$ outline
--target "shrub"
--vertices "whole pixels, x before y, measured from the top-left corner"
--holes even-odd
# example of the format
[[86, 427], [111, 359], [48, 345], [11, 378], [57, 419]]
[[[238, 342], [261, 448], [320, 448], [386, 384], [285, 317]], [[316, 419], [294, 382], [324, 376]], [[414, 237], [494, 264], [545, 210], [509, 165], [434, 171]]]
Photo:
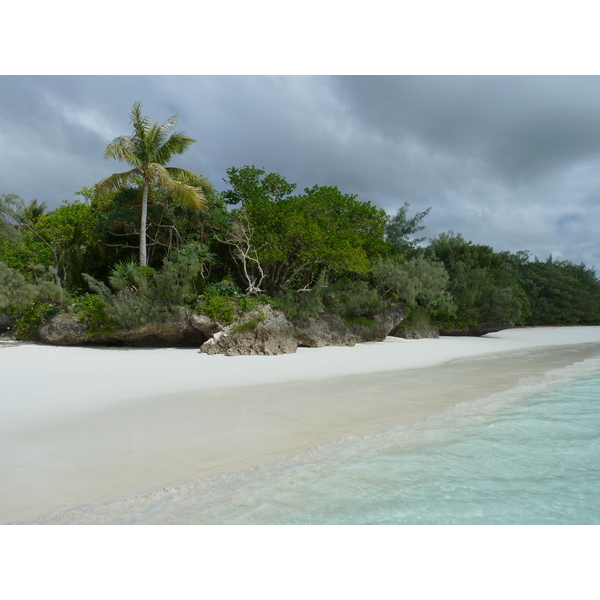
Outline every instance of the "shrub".
[[238, 297], [242, 295], [242, 291], [235, 283], [227, 281], [220, 281], [222, 282], [212, 283], [206, 286], [204, 293], [206, 295], [211, 295], [233, 297]]
[[258, 304], [256, 300], [249, 297], [245, 296], [241, 297], [237, 300], [237, 305], [239, 310], [242, 314], [248, 312], [258, 310]]
[[86, 322], [89, 326], [88, 330], [91, 338], [92, 342], [98, 334], [112, 334], [118, 327], [117, 323], [111, 320], [107, 312], [107, 306], [103, 297], [97, 294], [86, 294], [76, 299], [73, 307], [78, 316], [79, 322]]
[[225, 325], [231, 324], [237, 316], [235, 308], [237, 303], [235, 298], [230, 298], [218, 295], [206, 295], [199, 299], [196, 309], [199, 313], [205, 314], [214, 320]]
[[30, 306], [18, 319], [14, 332], [16, 338], [22, 340], [34, 339], [37, 329], [44, 323], [60, 312], [60, 307], [55, 304], [47, 302], [34, 301]]
[[248, 331], [253, 331], [259, 324], [261, 322], [265, 320], [265, 316], [261, 316], [244, 323], [238, 325], [231, 330], [231, 334], [235, 334], [242, 333]]
[[325, 309], [323, 301], [323, 294], [327, 284], [324, 271], [319, 277], [313, 288], [307, 291], [295, 292], [288, 290], [282, 293], [277, 303], [290, 319], [299, 319], [315, 317]]
[[371, 317], [353, 317], [349, 318], [345, 317], [342, 317], [342, 321], [346, 326], [359, 325], [367, 327], [374, 327], [376, 323], [375, 318]]
[[344, 319], [349, 320], [365, 317], [371, 317], [385, 308], [389, 305], [389, 301], [382, 297], [376, 289], [371, 287], [364, 281], [339, 280], [328, 287], [324, 296], [324, 302], [328, 310], [339, 315]]

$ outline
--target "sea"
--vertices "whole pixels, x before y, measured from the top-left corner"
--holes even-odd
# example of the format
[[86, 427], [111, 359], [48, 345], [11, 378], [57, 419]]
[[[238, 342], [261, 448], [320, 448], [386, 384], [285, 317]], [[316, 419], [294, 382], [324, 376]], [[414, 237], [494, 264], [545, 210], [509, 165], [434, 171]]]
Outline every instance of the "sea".
[[49, 515], [33, 522], [65, 524], [95, 524], [362, 525], [583, 525], [600, 524], [600, 354], [536, 377], [523, 377], [516, 387], [453, 406], [417, 423], [392, 427], [375, 434], [346, 438], [270, 464], [264, 464], [242, 472], [195, 481], [101, 504], [83, 506]]

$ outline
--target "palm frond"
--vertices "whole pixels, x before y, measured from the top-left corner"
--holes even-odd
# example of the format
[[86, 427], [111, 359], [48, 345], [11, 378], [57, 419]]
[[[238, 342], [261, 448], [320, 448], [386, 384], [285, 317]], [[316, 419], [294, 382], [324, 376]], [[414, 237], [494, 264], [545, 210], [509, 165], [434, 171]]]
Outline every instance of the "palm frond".
[[159, 130], [162, 137], [165, 138], [170, 130], [174, 128], [178, 120], [178, 115], [174, 115], [168, 119], [160, 126]]
[[123, 188], [135, 183], [140, 180], [140, 173], [138, 169], [133, 169], [133, 170], [121, 173], [114, 174], [102, 180], [95, 186], [94, 193], [92, 200], [96, 206], [102, 206], [108, 201], [113, 194], [119, 191]]
[[136, 154], [135, 150], [128, 140], [126, 143], [114, 143], [114, 142], [107, 147], [104, 153], [104, 157], [107, 159], [113, 159], [125, 162], [135, 167], [140, 167], [141, 163], [138, 156]]
[[187, 207], [203, 211], [206, 207], [206, 200], [203, 192], [201, 189], [176, 180], [171, 177], [169, 171], [162, 165], [155, 163], [150, 165], [150, 169], [154, 176], [157, 180], [159, 185], [169, 193], [174, 200]]
[[172, 156], [181, 154], [191, 145], [197, 141], [189, 137], [183, 132], [175, 132], [157, 149], [156, 156], [156, 162], [165, 165], [171, 160]]
[[142, 105], [140, 101], [136, 101], [133, 106], [130, 113], [130, 119], [133, 126], [135, 137], [139, 139], [143, 144], [147, 137], [147, 133], [152, 125], [150, 120], [142, 114]]
[[199, 187], [204, 191], [213, 191], [213, 185], [204, 177], [196, 173], [185, 169], [174, 167], [165, 167], [172, 179], [191, 185], [195, 187]]

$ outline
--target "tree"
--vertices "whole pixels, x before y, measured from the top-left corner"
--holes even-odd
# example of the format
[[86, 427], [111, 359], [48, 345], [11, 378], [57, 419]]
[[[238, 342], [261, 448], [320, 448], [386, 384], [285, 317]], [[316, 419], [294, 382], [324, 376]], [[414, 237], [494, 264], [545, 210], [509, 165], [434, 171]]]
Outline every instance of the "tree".
[[[174, 253], [192, 244], [205, 246], [215, 252], [221, 248], [222, 244], [217, 244], [216, 238], [223, 235], [230, 225], [231, 216], [220, 194], [207, 185], [201, 184], [207, 206], [202, 212], [175, 202], [169, 194], [162, 190], [155, 190], [152, 200], [148, 207], [146, 233], [147, 265], [157, 268]], [[101, 247], [105, 262], [109, 266], [123, 260], [136, 259], [139, 252], [139, 190], [132, 188], [125, 188], [113, 196], [100, 212], [98, 229], [102, 236]]]
[[510, 321], [518, 325], [523, 325], [529, 313], [529, 300], [519, 281], [513, 264], [508, 253], [496, 253], [490, 246], [474, 244], [466, 240], [459, 234], [449, 231], [431, 240], [426, 252], [430, 257], [443, 262], [450, 278], [448, 288], [457, 306], [455, 321], [446, 325], [459, 327], [476, 325], [489, 321], [495, 322]]
[[254, 166], [245, 166], [241, 168], [230, 167], [226, 172], [229, 178], [223, 180], [230, 185], [232, 189], [224, 192], [223, 197], [228, 204], [244, 204], [248, 202], [259, 200], [268, 200], [272, 202], [277, 202], [292, 193], [296, 187], [296, 184], [291, 184], [286, 181], [284, 177], [276, 173], [270, 173], [265, 175], [265, 171]]
[[450, 307], [451, 299], [446, 289], [449, 282], [449, 276], [442, 262], [437, 261], [424, 257], [414, 257], [404, 262], [390, 257], [385, 258], [381, 257], [374, 264], [372, 270], [373, 278], [378, 288], [385, 294], [396, 300], [400, 300], [410, 305], [421, 305], [428, 308]]
[[[243, 208], [235, 212], [240, 231], [251, 236], [243, 240], [246, 272], [243, 276], [251, 287], [260, 280], [268, 293], [290, 288], [306, 289], [315, 283], [320, 272], [325, 268], [332, 278], [345, 274], [368, 275], [371, 262], [385, 247], [384, 230], [387, 216], [384, 211], [367, 202], [357, 201], [355, 195], [342, 193], [337, 187], [319, 186], [305, 189], [303, 195], [281, 197], [257, 192], [251, 178], [244, 178], [242, 187], [231, 179], [235, 194], [243, 203]], [[277, 190], [294, 188], [279, 176], [272, 174], [261, 181], [277, 181]], [[238, 246], [235, 260], [242, 260]], [[223, 240], [235, 247], [234, 239]], [[248, 169], [247, 174], [256, 174]]]
[[96, 231], [98, 220], [98, 211], [91, 205], [77, 200], [72, 203], [63, 205], [46, 215], [39, 216], [33, 228], [33, 232], [45, 245], [50, 252], [53, 269], [59, 279], [61, 285], [81, 287], [84, 283], [81, 272], [88, 272], [97, 258], [98, 251], [99, 235]]
[[398, 211], [397, 214], [388, 221], [385, 231], [386, 237], [391, 244], [398, 252], [405, 253], [415, 248], [421, 242], [426, 238], [410, 239], [413, 234], [426, 228], [419, 224], [430, 211], [431, 207], [409, 219], [407, 216], [409, 205], [406, 201]]
[[[29, 205], [25, 205], [23, 199], [14, 194], [0, 195], [0, 243], [0, 258], [5, 261], [13, 262], [21, 267], [35, 267], [39, 262], [39, 253], [35, 247], [37, 243], [41, 243], [44, 250], [52, 255], [51, 261], [46, 263], [54, 266], [53, 276], [56, 285], [62, 287], [58, 271], [58, 256], [53, 244], [36, 230], [36, 225], [45, 210], [45, 203], [39, 205], [36, 200], [31, 201]], [[7, 241], [11, 250], [8, 256], [4, 247]], [[27, 233], [31, 239], [27, 240]]]
[[156, 188], [161, 188], [168, 192], [174, 200], [186, 206], [204, 211], [206, 203], [201, 187], [196, 187], [204, 178], [188, 170], [165, 166], [175, 154], [181, 154], [195, 141], [182, 131], [170, 133], [177, 122], [177, 116], [172, 116], [160, 126], [156, 123], [152, 124], [142, 113], [141, 103], [136, 100], [130, 113], [130, 119], [133, 126], [133, 136], [118, 136], [106, 149], [104, 154], [105, 158], [123, 161], [133, 166], [130, 171], [114, 174], [104, 179], [96, 185], [94, 197], [96, 202], [101, 203], [105, 201], [121, 189], [132, 186], [141, 186], [142, 200], [139, 241], [139, 258], [140, 266], [147, 266], [146, 236], [149, 195]]

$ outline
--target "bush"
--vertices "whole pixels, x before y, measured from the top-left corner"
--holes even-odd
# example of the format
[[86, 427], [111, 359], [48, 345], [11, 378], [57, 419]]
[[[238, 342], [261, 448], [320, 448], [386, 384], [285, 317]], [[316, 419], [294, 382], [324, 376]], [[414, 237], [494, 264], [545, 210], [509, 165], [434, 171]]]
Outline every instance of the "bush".
[[231, 334], [235, 334], [242, 333], [248, 331], [253, 331], [259, 324], [261, 322], [265, 320], [265, 316], [261, 316], [239, 325], [235, 327], [231, 330]]
[[277, 300], [278, 307], [281, 308], [290, 319], [299, 319], [315, 317], [325, 309], [323, 302], [323, 295], [326, 285], [325, 273], [322, 273], [313, 287], [310, 291], [294, 292], [290, 290], [284, 291]]
[[231, 297], [239, 297], [243, 294], [241, 290], [235, 283], [227, 281], [220, 281], [222, 282], [212, 283], [207, 285], [204, 291], [204, 295], [211, 295]]
[[366, 317], [371, 317], [380, 312], [389, 305], [389, 301], [382, 297], [377, 290], [371, 287], [364, 281], [339, 280], [327, 288], [324, 295], [324, 302], [327, 309], [346, 320], [350, 321]]
[[61, 311], [60, 307], [55, 304], [47, 302], [34, 301], [30, 306], [18, 319], [14, 332], [16, 338], [22, 340], [35, 339], [35, 334], [38, 328]]
[[5, 312], [14, 318], [15, 324], [15, 336], [19, 339], [34, 339], [35, 330], [44, 322], [59, 312], [65, 306], [69, 299], [68, 293], [53, 282], [41, 279], [49, 273], [44, 269], [37, 270], [39, 278], [36, 283], [27, 282], [23, 275], [0, 261], [0, 312]]
[[236, 299], [218, 295], [211, 294], [200, 298], [196, 307], [198, 313], [205, 314], [214, 320], [222, 324], [227, 325], [231, 324], [236, 319], [237, 314], [235, 309], [237, 305]]
[[404, 262], [388, 258], [379, 258], [372, 267], [372, 274], [377, 287], [386, 295], [394, 299], [405, 302], [410, 305], [419, 304], [427, 307], [435, 305], [437, 307], [443, 304], [451, 305], [451, 296], [445, 291], [450, 279], [442, 262], [437, 261], [422, 257], [416, 257]]
[[105, 304], [105, 310], [108, 321], [125, 328], [138, 327], [150, 322], [161, 323], [173, 318], [182, 318], [185, 313], [185, 306], [191, 306], [196, 301], [197, 295], [194, 281], [199, 272], [200, 264], [198, 258], [194, 255], [179, 256], [176, 262], [165, 261], [162, 269], [157, 271], [149, 267], [140, 267], [132, 260], [115, 264], [108, 279], [114, 293], [106, 286], [88, 275], [83, 276], [92, 291], [101, 296]]
[[97, 294], [86, 294], [77, 298], [74, 304], [74, 309], [77, 314], [79, 322], [84, 322], [88, 324], [89, 328], [90, 339], [93, 341], [98, 334], [112, 334], [118, 327], [117, 323], [111, 320], [107, 312], [107, 306], [103, 297]]

